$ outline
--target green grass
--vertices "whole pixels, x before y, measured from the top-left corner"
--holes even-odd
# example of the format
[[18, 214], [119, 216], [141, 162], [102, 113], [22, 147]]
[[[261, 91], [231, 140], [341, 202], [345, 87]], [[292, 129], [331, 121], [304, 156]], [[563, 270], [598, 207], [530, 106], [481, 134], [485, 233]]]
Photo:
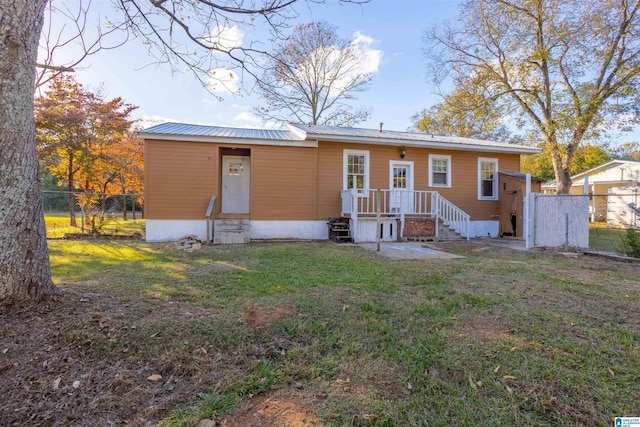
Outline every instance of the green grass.
[[[166, 426], [191, 426], [200, 419], [228, 415], [255, 396], [272, 393], [297, 399], [317, 417], [319, 426], [529, 425], [534, 426], [577, 425], [609, 425], [611, 416], [637, 415], [640, 387], [637, 378], [640, 331], [638, 265], [591, 258], [566, 259], [552, 253], [511, 251], [495, 248], [479, 252], [473, 243], [446, 247], [465, 259], [390, 262], [357, 247], [318, 243], [276, 244], [210, 247], [191, 253], [177, 252], [169, 245], [150, 245], [134, 242], [49, 242], [54, 280], [70, 290], [98, 293], [127, 303], [126, 323], [138, 326], [116, 341], [100, 336], [73, 336], [74, 343], [91, 339], [95, 346], [93, 357], [105, 365], [122, 357], [123, 348], [140, 360], [169, 359], [174, 375], [188, 378], [216, 372], [216, 380], [192, 396], [189, 404], [172, 407], [160, 424]], [[275, 307], [287, 307], [292, 311], [257, 328], [250, 327], [252, 313]], [[365, 421], [361, 414], [376, 414], [377, 421]], [[200, 348], [212, 349], [205, 355], [193, 351]], [[348, 378], [349, 387], [335, 385]]]
[[[71, 234], [82, 233], [81, 223], [82, 219], [79, 212], [76, 219], [77, 226], [70, 225], [69, 213], [62, 213], [49, 213], [45, 214], [45, 224], [47, 231], [47, 238], [62, 238], [67, 234]], [[106, 216], [101, 228], [101, 233], [109, 235], [132, 235], [136, 233], [144, 237], [145, 229], [145, 221], [142, 219], [131, 220], [133, 219], [123, 220], [120, 214], [115, 216]], [[85, 225], [85, 233], [90, 233], [90, 225]]]
[[626, 230], [624, 229], [607, 228], [605, 223], [590, 223], [589, 240], [589, 244], [590, 248], [610, 252], [619, 252], [622, 239], [625, 234]]

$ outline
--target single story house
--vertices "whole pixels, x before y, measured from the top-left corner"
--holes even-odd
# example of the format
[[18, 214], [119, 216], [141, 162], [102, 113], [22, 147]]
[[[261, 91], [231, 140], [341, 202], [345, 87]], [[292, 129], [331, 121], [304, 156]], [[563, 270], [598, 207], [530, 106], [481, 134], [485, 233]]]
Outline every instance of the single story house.
[[[590, 194], [590, 209], [592, 221], [603, 221], [607, 220], [608, 201], [608, 195], [611, 193], [615, 194], [615, 188], [621, 187], [632, 188], [638, 187], [638, 183], [640, 180], [640, 161], [622, 160], [613, 160], [581, 173], [572, 176], [572, 186], [570, 190], [570, 194]], [[555, 193], [558, 184], [553, 180], [542, 185], [543, 192], [548, 193]]]
[[379, 231], [383, 240], [395, 240], [409, 236], [432, 235], [445, 226], [463, 237], [499, 236], [500, 192], [499, 172], [519, 172], [520, 155], [540, 152], [536, 148], [475, 139], [383, 130], [290, 124], [282, 130], [244, 129], [174, 123], [163, 123], [138, 132], [145, 146], [145, 212], [147, 241], [172, 241], [190, 233], [213, 243], [239, 243], [257, 239], [328, 239], [329, 233], [328, 222], [346, 221], [350, 238], [356, 241], [375, 241]]

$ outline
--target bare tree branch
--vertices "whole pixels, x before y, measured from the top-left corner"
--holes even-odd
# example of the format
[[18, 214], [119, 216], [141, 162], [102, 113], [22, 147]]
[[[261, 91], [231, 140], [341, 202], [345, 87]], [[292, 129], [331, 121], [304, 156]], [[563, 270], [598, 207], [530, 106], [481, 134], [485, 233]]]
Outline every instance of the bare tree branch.
[[531, 130], [535, 130], [551, 152], [560, 192], [569, 191], [572, 158], [582, 141], [598, 135], [600, 126], [624, 114], [637, 114], [636, 100], [640, 86], [640, 0], [612, 0], [605, 2], [585, 2], [578, 0], [477, 0], [463, 4], [459, 25], [432, 31], [425, 36], [429, 44], [426, 52], [433, 65], [433, 72], [437, 79], [449, 78], [456, 87], [465, 87], [471, 82], [482, 82], [482, 91], [491, 88], [496, 108], [516, 108]]
[[352, 126], [368, 117], [368, 110], [356, 110], [347, 106], [347, 101], [354, 99], [354, 94], [367, 89], [370, 83], [372, 74], [361, 71], [364, 59], [360, 48], [348, 40], [339, 38], [335, 28], [324, 22], [313, 22], [295, 28], [289, 39], [280, 43], [271, 53], [266, 63], [265, 70], [257, 82], [258, 92], [266, 103], [253, 111], [264, 120], [276, 121], [281, 123], [294, 121], [311, 124]]
[[[45, 24], [40, 40], [39, 50], [41, 59], [36, 65], [37, 69], [35, 87], [37, 88], [44, 85], [54, 78], [65, 72], [73, 72], [88, 57], [97, 53], [102, 50], [108, 50], [118, 48], [127, 42], [129, 36], [124, 30], [124, 24], [116, 25], [109, 23], [102, 23], [99, 16], [93, 33], [89, 31], [88, 24], [91, 7], [91, 1], [84, 2], [79, 0], [76, 10], [72, 10], [65, 6], [57, 8], [51, 0], [47, 5]], [[77, 49], [77, 52], [70, 52], [74, 59], [62, 64], [56, 64], [57, 53], [65, 49]], [[54, 28], [54, 21], [61, 21], [65, 23], [58, 28]], [[108, 26], [107, 30], [103, 29], [103, 25]]]

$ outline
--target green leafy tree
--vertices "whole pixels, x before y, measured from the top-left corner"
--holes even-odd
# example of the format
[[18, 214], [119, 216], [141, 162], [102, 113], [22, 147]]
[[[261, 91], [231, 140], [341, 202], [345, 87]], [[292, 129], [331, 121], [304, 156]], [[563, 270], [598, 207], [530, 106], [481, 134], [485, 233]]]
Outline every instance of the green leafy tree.
[[[580, 146], [576, 151], [572, 165], [571, 174], [574, 175], [591, 169], [605, 163], [611, 159], [611, 154], [601, 146], [589, 144], [588, 145]], [[521, 170], [526, 173], [530, 173], [534, 176], [549, 181], [555, 179], [552, 156], [546, 151], [539, 154], [523, 156], [521, 160]]]
[[632, 142], [624, 143], [616, 147], [611, 150], [612, 157], [618, 159], [627, 160], [640, 161], [640, 144], [634, 141]]
[[480, 94], [458, 88], [450, 95], [445, 97], [443, 101], [412, 116], [413, 127], [415, 131], [439, 135], [446, 135], [506, 142], [511, 139], [511, 133], [503, 121], [503, 117], [500, 111], [496, 110], [490, 101]]
[[427, 53], [437, 82], [448, 80], [456, 87], [479, 86], [481, 91], [489, 90], [488, 98], [494, 100], [494, 107], [504, 114], [518, 112], [523, 125], [534, 131], [544, 143], [544, 150], [550, 154], [560, 194], [570, 190], [573, 161], [581, 143], [598, 134], [604, 124], [619, 123], [626, 129], [630, 123], [624, 118], [631, 117], [632, 122], [638, 118], [638, 87], [640, 76], [640, 38], [636, 35], [640, 29], [640, 1], [618, 0], [591, 1], [575, 0], [476, 0], [463, 3], [458, 20], [426, 33]]

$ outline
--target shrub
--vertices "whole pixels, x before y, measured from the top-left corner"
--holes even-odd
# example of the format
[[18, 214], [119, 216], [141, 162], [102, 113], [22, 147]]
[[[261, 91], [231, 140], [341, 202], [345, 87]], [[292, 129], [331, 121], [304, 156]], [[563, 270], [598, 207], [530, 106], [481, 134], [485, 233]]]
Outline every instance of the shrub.
[[621, 238], [620, 251], [626, 255], [631, 257], [640, 258], [640, 233], [637, 229], [629, 228], [626, 232]]

